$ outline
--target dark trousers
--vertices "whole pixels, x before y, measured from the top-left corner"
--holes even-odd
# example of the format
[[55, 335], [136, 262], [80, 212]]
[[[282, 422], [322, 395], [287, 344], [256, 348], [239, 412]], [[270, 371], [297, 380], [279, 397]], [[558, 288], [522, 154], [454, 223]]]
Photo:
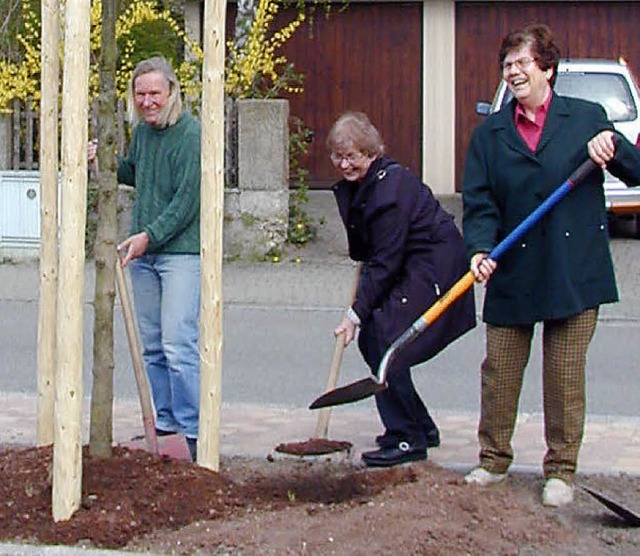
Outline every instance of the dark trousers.
[[[385, 434], [390, 440], [405, 441], [414, 447], [421, 448], [426, 446], [426, 437], [439, 434], [437, 428], [426, 407], [415, 388], [412, 380], [410, 367], [399, 369], [395, 368], [387, 376], [388, 388], [379, 393], [375, 397], [377, 408], [382, 422], [385, 428]], [[372, 373], [376, 374], [385, 350], [376, 333], [375, 327], [370, 323], [361, 329], [358, 341], [360, 350]]]

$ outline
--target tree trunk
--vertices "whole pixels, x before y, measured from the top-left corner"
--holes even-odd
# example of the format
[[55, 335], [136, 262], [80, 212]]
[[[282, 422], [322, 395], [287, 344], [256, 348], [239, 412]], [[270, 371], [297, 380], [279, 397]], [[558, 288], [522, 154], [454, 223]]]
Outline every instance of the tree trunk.
[[116, 145], [116, 102], [115, 81], [117, 56], [115, 34], [117, 0], [102, 0], [102, 46], [100, 54], [100, 79], [98, 109], [98, 136], [100, 171], [95, 172], [98, 182], [98, 216], [96, 240], [94, 251], [96, 272], [93, 353], [93, 383], [91, 401], [90, 430], [90, 451], [95, 457], [111, 457], [113, 413], [114, 332], [115, 264], [119, 264], [116, 256], [117, 226], [117, 189], [115, 149]]

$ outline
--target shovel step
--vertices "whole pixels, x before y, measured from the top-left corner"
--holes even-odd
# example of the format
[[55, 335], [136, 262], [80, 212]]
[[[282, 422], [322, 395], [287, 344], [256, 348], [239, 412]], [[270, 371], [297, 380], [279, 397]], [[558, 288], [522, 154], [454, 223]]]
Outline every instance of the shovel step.
[[[185, 436], [181, 434], [171, 434], [173, 435], [162, 436], [157, 438], [158, 454], [175, 460], [186, 461], [192, 461], [187, 441]], [[142, 450], [149, 451], [147, 447], [147, 443], [144, 437], [137, 438], [121, 443], [120, 446], [133, 450]]]

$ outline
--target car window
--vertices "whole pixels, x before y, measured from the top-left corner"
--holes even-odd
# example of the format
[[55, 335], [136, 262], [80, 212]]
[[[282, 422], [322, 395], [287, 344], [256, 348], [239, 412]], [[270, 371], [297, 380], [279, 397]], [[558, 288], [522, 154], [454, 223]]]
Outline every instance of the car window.
[[572, 73], [558, 74], [558, 79], [555, 88], [558, 94], [590, 100], [601, 104], [612, 122], [630, 121], [635, 119], [637, 115], [635, 105], [627, 83], [623, 76], [618, 74], [592, 73]]
[[[585, 99], [601, 104], [605, 110], [610, 121], [617, 122], [634, 121], [637, 117], [637, 109], [627, 82], [623, 75], [618, 74], [574, 72], [562, 72], [558, 74], [555, 90], [560, 95]], [[512, 96], [508, 88], [503, 99], [503, 106], [511, 100]]]

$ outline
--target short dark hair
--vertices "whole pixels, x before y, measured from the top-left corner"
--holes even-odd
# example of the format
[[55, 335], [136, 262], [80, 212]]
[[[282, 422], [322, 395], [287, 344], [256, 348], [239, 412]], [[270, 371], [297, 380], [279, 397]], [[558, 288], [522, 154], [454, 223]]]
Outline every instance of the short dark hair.
[[499, 63], [501, 71], [505, 57], [513, 50], [520, 48], [525, 45], [530, 45], [534, 57], [539, 68], [544, 71], [552, 67], [553, 72], [549, 81], [552, 88], [556, 81], [560, 52], [552, 33], [548, 26], [541, 24], [535, 24], [513, 31], [506, 35], [502, 41], [499, 52]]

